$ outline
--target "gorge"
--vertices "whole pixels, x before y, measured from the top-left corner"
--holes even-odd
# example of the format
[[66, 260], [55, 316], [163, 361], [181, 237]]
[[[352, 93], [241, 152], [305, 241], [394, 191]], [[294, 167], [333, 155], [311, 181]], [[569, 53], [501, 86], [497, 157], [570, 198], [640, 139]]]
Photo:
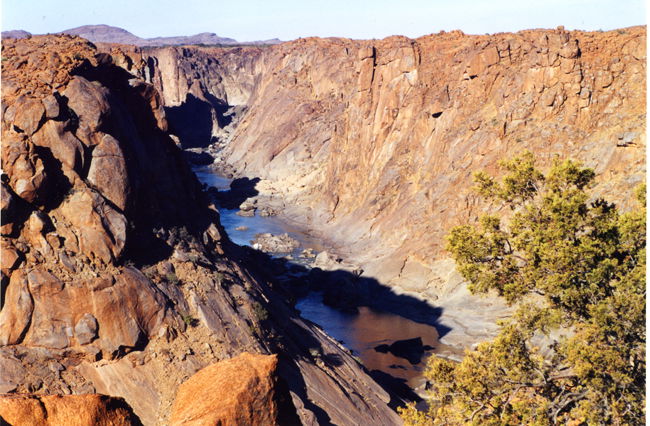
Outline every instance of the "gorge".
[[[554, 157], [573, 158], [594, 169], [599, 177], [595, 194], [629, 206], [631, 190], [645, 177], [645, 27], [635, 27], [607, 32], [569, 32], [562, 28], [485, 36], [467, 36], [458, 31], [418, 38], [393, 37], [376, 41], [357, 41], [342, 39], [302, 39], [272, 47], [235, 49], [185, 48], [146, 49], [132, 59], [146, 62], [142, 72], [157, 87], [170, 111], [170, 129], [177, 127], [181, 145], [192, 147], [206, 143], [209, 134], [222, 150], [215, 156], [236, 170], [236, 175], [262, 179], [256, 186], [261, 198], [281, 212], [283, 217], [302, 226], [340, 250], [338, 254], [362, 268], [365, 276], [375, 278], [396, 291], [445, 308], [438, 321], [450, 329], [442, 341], [466, 347], [495, 333], [494, 319], [507, 314], [507, 307], [497, 299], [470, 296], [444, 251], [444, 236], [451, 227], [472, 220], [488, 208], [471, 191], [473, 171], [494, 171], [499, 160], [530, 149], [542, 166], [549, 166]], [[192, 117], [191, 126], [184, 126], [183, 111]]]
[[[417, 38], [391, 37], [382, 40], [302, 39], [266, 47], [142, 47], [88, 42], [72, 36], [35, 36], [24, 40], [4, 39], [2, 77], [2, 310], [0, 314], [0, 390], [13, 394], [104, 394], [124, 399], [133, 413], [143, 424], [181, 424], [192, 416], [188, 401], [203, 399], [181, 397], [180, 384], [195, 393], [220, 377], [251, 376], [235, 404], [259, 407], [245, 395], [260, 393], [270, 416], [244, 420], [256, 424], [401, 424], [394, 408], [408, 401], [361, 365], [349, 350], [299, 314], [323, 305], [304, 296], [311, 290], [329, 291], [342, 309], [381, 310], [436, 329], [449, 357], [493, 336], [511, 309], [495, 295], [480, 298], [470, 294], [444, 248], [444, 236], [453, 227], [494, 209], [471, 194], [473, 171], [495, 171], [499, 160], [530, 149], [544, 168], [556, 157], [572, 157], [597, 171], [596, 193], [629, 207], [633, 188], [645, 180], [646, 28], [634, 27], [609, 32], [536, 30], [471, 37], [458, 31]], [[302, 243], [332, 255], [294, 283], [276, 260], [251, 248], [238, 246], [236, 226], [215, 197], [229, 181], [210, 184], [211, 170], [246, 183], [253, 191], [237, 203], [257, 201], [256, 221], [262, 207], [278, 213], [276, 233], [294, 229], [305, 233]], [[185, 160], [211, 163], [213, 169], [200, 168], [199, 179], [220, 191], [202, 187]], [[226, 420], [244, 422], [241, 412], [224, 410]], [[15, 396], [0, 403], [0, 417], [9, 412]], [[302, 288], [304, 276], [318, 283]]]

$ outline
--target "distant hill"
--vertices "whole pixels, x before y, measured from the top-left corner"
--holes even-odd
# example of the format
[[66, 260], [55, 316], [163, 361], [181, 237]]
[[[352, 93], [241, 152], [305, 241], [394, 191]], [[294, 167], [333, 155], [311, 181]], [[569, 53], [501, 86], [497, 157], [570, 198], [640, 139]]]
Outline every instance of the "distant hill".
[[12, 38], [19, 39], [26, 38], [32, 35], [31, 34], [31, 33], [21, 30], [12, 30], [10, 31], [3, 31], [2, 34], [2, 38]]
[[[196, 44], [200, 44], [213, 45], [217, 44], [224, 45], [247, 44], [276, 44], [281, 42], [278, 38], [264, 41], [240, 42], [234, 39], [220, 36], [214, 33], [202, 33], [190, 36], [179, 36], [147, 38], [141, 38], [126, 30], [121, 28], [107, 25], [87, 25], [61, 31], [60, 34], [67, 34], [79, 36], [87, 39], [92, 42], [105, 43], [112, 43], [127, 44], [139, 46], [187, 45]], [[23, 38], [31, 36], [29, 32], [18, 30], [11, 31], [2, 31], [2, 38]]]
[[104, 25], [87, 25], [61, 31], [61, 33], [79, 36], [87, 39], [93, 42], [114, 43], [138, 45], [139, 46], [146, 42], [146, 39], [141, 38], [121, 28]]

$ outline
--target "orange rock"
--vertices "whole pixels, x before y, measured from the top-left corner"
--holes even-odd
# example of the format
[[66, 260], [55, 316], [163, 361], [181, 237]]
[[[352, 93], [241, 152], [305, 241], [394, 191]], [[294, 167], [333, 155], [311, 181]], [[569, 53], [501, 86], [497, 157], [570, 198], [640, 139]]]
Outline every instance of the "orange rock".
[[37, 267], [29, 271], [18, 270], [13, 272], [7, 289], [5, 306], [0, 313], [0, 344], [24, 344], [49, 348], [63, 348], [91, 343], [103, 351], [105, 358], [112, 358], [121, 350], [127, 350], [144, 343], [157, 332], [165, 314], [163, 297], [154, 289], [144, 275], [128, 268], [112, 279], [98, 278], [80, 285], [66, 285], [53, 274]]
[[244, 353], [232, 359], [216, 363], [201, 370], [180, 386], [174, 403], [170, 420], [170, 425], [273, 425], [278, 423], [277, 387], [276, 380], [277, 355], [256, 355]]
[[[443, 247], [449, 228], [470, 221], [490, 208], [471, 191], [474, 171], [495, 172], [499, 161], [527, 150], [534, 152], [540, 168], [547, 169], [555, 158], [574, 158], [598, 173], [594, 196], [603, 196], [627, 210], [636, 204], [631, 190], [645, 179], [646, 113], [646, 28], [638, 26], [617, 31], [598, 32], [539, 30], [472, 36], [456, 32], [424, 36], [414, 40], [398, 37], [369, 41], [309, 38], [275, 45], [258, 54], [251, 48], [232, 54], [220, 49], [190, 49], [184, 56], [172, 48], [147, 51], [158, 72], [150, 73], [169, 107], [180, 105], [199, 87], [197, 75], [213, 84], [203, 84], [203, 99], [212, 96], [233, 106], [228, 94], [238, 92], [247, 96], [236, 104], [248, 107], [220, 156], [243, 176], [263, 178], [258, 188], [263, 197], [281, 195], [289, 218], [304, 218], [304, 224], [345, 248], [370, 278], [443, 307], [442, 324], [457, 306], [468, 311], [457, 314], [450, 335], [461, 329], [455, 323], [491, 310], [490, 306], [476, 307]], [[218, 63], [218, 77], [205, 65], [211, 58]], [[494, 324], [495, 315], [477, 321]], [[406, 274], [404, 264], [413, 265], [413, 273]], [[251, 87], [249, 68], [257, 80]]]
[[29, 292], [26, 274], [20, 269], [12, 273], [8, 287], [5, 294], [4, 307], [0, 313], [0, 345], [8, 345], [20, 343], [31, 322], [31, 317], [34, 306], [34, 302]]
[[33, 135], [32, 140], [35, 145], [45, 147], [51, 150], [53, 156], [64, 164], [69, 169], [81, 172], [83, 166], [84, 148], [81, 142], [70, 132], [66, 130], [66, 123], [60, 121], [49, 120], [43, 126], [40, 131]]
[[47, 197], [47, 185], [49, 181], [49, 177], [44, 164], [39, 154], [35, 152], [33, 145], [25, 142], [24, 135], [19, 134], [11, 132], [3, 132], [2, 145], [2, 164], [5, 171], [9, 176], [9, 185], [13, 190], [17, 196], [30, 203], [41, 204]]
[[102, 192], [105, 198], [112, 202], [120, 209], [124, 210], [130, 193], [130, 189], [125, 158], [118, 141], [109, 134], [101, 134], [100, 141], [93, 151], [91, 163], [87, 178], [89, 182]]
[[141, 425], [140, 421], [123, 399], [96, 394], [84, 395], [70, 395], [66, 396], [54, 395], [48, 396], [7, 394], [0, 396], [0, 420], [10, 425], [77, 426], [116, 426]]
[[68, 106], [75, 111], [79, 119], [79, 127], [76, 131], [76, 136], [87, 146], [93, 146], [99, 143], [101, 134], [99, 131], [105, 123], [110, 107], [108, 99], [108, 90], [100, 85], [92, 83], [85, 78], [80, 76], [74, 76], [63, 93], [68, 99]]
[[20, 262], [20, 255], [18, 251], [14, 248], [6, 244], [2, 244], [2, 247], [0, 247], [0, 268], [2, 272], [8, 275], [12, 270], [16, 269]]
[[[271, 47], [258, 59], [264, 71], [252, 91], [247, 112], [221, 155], [243, 175], [260, 177], [283, 194], [286, 204], [293, 206], [292, 217], [314, 218], [309, 225], [351, 250], [369, 275], [399, 288], [406, 281], [399, 275], [407, 258], [430, 269], [435, 261], [446, 259], [444, 238], [450, 228], [478, 215], [489, 207], [476, 201], [471, 191], [473, 172], [484, 169], [493, 172], [499, 160], [529, 149], [535, 153], [540, 167], [547, 168], [555, 157], [574, 158], [597, 172], [599, 184], [595, 192], [627, 207], [633, 205], [632, 188], [645, 178], [645, 27], [634, 27], [619, 31], [591, 32], [556, 30], [533, 30], [473, 37], [457, 32], [425, 36], [415, 40], [393, 37], [372, 42], [337, 39], [306, 39]], [[430, 284], [420, 296], [435, 298], [449, 293], [442, 283], [451, 270], [420, 276], [420, 281]], [[617, 134], [634, 133], [632, 143], [617, 146]], [[221, 62], [239, 60], [214, 51]]]
[[15, 110], [13, 121], [13, 126], [18, 129], [15, 130], [31, 135], [37, 131], [41, 124], [42, 118], [45, 113], [45, 109], [42, 103], [37, 99], [20, 96], [12, 106]]
[[71, 223], [80, 239], [79, 246], [82, 253], [91, 258], [97, 258], [107, 263], [114, 259], [118, 259], [123, 251], [126, 240], [126, 218], [107, 203], [105, 199], [92, 190], [80, 190], [75, 192], [61, 204], [60, 211], [67, 221]]

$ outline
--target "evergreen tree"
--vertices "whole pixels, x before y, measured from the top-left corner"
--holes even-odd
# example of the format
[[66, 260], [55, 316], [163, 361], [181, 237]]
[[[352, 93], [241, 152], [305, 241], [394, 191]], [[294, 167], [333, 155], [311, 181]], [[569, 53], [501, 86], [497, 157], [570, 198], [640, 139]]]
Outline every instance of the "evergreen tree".
[[448, 236], [448, 249], [472, 292], [483, 293], [492, 290], [519, 307], [513, 317], [503, 323], [499, 335], [492, 341], [480, 344], [475, 351], [468, 351], [460, 364], [431, 356], [425, 375], [432, 384], [429, 412], [418, 412], [412, 405], [399, 411], [409, 425], [470, 424], [645, 424], [645, 312], [646, 230], [645, 185], [637, 190], [641, 208], [621, 215], [615, 205], [601, 199], [591, 200], [588, 191], [595, 173], [571, 161], [556, 161], [546, 176], [535, 168], [533, 154], [525, 153], [520, 157], [500, 163], [508, 173], [500, 182], [482, 172], [475, 175], [478, 193], [504, 206], [508, 221], [491, 214], [480, 218], [478, 226], [466, 225], [454, 228]]

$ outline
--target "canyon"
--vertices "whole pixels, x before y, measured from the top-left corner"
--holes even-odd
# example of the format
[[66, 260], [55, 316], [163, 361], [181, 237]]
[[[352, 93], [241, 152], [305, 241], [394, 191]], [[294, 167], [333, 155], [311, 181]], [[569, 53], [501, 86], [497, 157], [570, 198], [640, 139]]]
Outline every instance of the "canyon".
[[[210, 48], [155, 48], [130, 52], [135, 70], [158, 89], [170, 114], [170, 127], [183, 147], [194, 148], [212, 140], [212, 155], [223, 163], [221, 168], [238, 176], [262, 179], [256, 186], [261, 198], [287, 219], [333, 245], [340, 255], [395, 292], [441, 307], [441, 316], [412, 312], [413, 319], [436, 324], [444, 334], [443, 342], [466, 348], [495, 334], [495, 319], [508, 315], [509, 309], [498, 297], [472, 297], [445, 252], [445, 236], [453, 226], [474, 222], [480, 213], [494, 210], [472, 192], [472, 173], [481, 170], [497, 172], [498, 161], [528, 150], [534, 152], [539, 166], [548, 167], [555, 158], [573, 158], [594, 169], [598, 176], [594, 193], [628, 208], [633, 188], [645, 180], [646, 27], [635, 27], [605, 32], [566, 31], [562, 26], [554, 30], [536, 30], [473, 37], [458, 31], [412, 39], [397, 37], [371, 41], [307, 38], [265, 48], [214, 49]], [[367, 302], [377, 298], [365, 291]]]
[[[275, 280], [257, 251], [233, 244], [221, 225], [219, 210], [185, 161], [206, 154], [217, 172], [254, 182], [256, 202], [322, 242], [332, 254], [320, 257], [319, 269], [352, 275], [354, 285], [336, 287], [335, 298], [398, 313], [437, 328], [442, 343], [461, 350], [493, 336], [510, 308], [495, 295], [480, 298], [470, 294], [445, 250], [445, 235], [454, 226], [475, 221], [479, 214], [496, 210], [472, 193], [472, 174], [478, 170], [498, 171], [498, 161], [530, 149], [544, 168], [557, 158], [574, 158], [597, 171], [595, 193], [628, 208], [634, 188], [645, 180], [646, 30], [643, 26], [605, 32], [569, 31], [558, 29], [474, 36], [457, 31], [411, 39], [396, 36], [380, 40], [306, 38], [267, 47], [144, 47], [98, 43], [67, 35], [3, 40], [2, 95], [2, 310], [0, 314], [0, 391], [13, 395], [0, 400], [0, 416], [19, 414], [44, 395], [105, 394], [118, 400], [89, 399], [89, 411], [138, 417], [143, 424], [180, 424], [197, 418], [256, 424], [401, 424], [393, 408], [406, 402], [388, 388], [382, 388], [346, 348], [297, 313], [290, 289]], [[213, 383], [234, 383], [234, 377], [242, 378], [231, 394]], [[208, 401], [225, 401], [218, 411]]]
[[[19, 419], [35, 405], [44, 404], [44, 415], [52, 419], [50, 401], [63, 412], [76, 406], [70, 395], [97, 393], [119, 398], [117, 404], [106, 399], [89, 401], [89, 415], [112, 412], [126, 402], [143, 424], [168, 424], [179, 385], [202, 368], [238, 358], [237, 371], [242, 379], [250, 374], [241, 391], [243, 395], [267, 392], [261, 400], [234, 399], [229, 413], [245, 412], [247, 404], [255, 404], [253, 424], [264, 424], [273, 412], [283, 424], [348, 424], [360, 421], [372, 424], [398, 424], [398, 416], [388, 405], [394, 397], [379, 386], [349, 351], [299, 315], [285, 300], [285, 296], [251, 267], [245, 250], [230, 243], [219, 223], [219, 216], [167, 132], [167, 123], [162, 101], [155, 88], [117, 65], [122, 57], [99, 52], [86, 40], [68, 36], [45, 36], [3, 41], [2, 96], [2, 271], [3, 305], [0, 314], [0, 388], [6, 395], [0, 407], [0, 417]], [[246, 353], [276, 356], [270, 364]], [[45, 400], [41, 395], [59, 395], [61, 399]], [[73, 417], [75, 412], [60, 413], [62, 419]], [[122, 419], [131, 415], [131, 410], [120, 411]], [[209, 397], [193, 392], [197, 401]], [[231, 389], [220, 388], [223, 397]], [[35, 398], [16, 398], [27, 393]]]

